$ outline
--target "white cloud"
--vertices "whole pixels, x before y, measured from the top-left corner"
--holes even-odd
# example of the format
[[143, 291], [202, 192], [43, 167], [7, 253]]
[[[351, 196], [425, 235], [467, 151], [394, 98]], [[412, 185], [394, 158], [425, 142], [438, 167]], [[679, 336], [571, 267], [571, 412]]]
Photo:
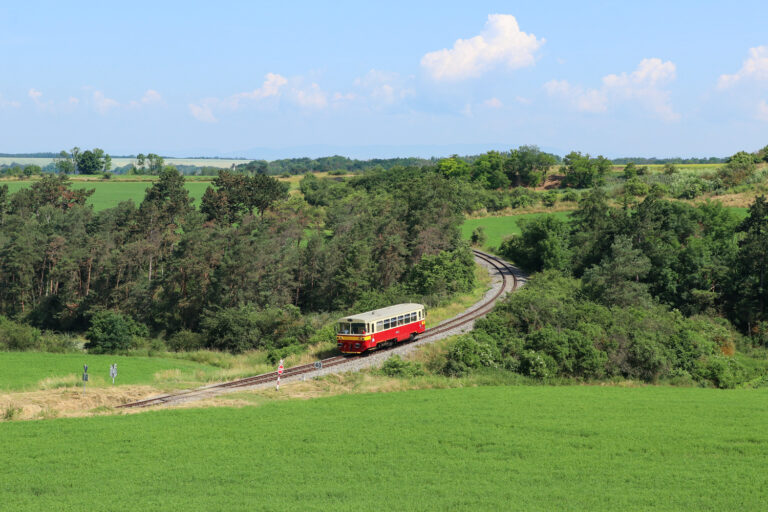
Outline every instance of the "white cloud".
[[32, 88], [28, 91], [28, 95], [33, 101], [37, 103], [42, 96], [42, 92], [39, 91], [33, 88]]
[[28, 97], [34, 102], [38, 109], [42, 111], [49, 110], [53, 109], [53, 100], [44, 101], [42, 98], [44, 94], [40, 91], [33, 88], [30, 88], [28, 92]]
[[72, 105], [76, 105], [79, 104], [80, 100], [78, 98], [74, 97], [69, 97], [68, 102], [68, 103]]
[[17, 101], [13, 101], [5, 100], [2, 94], [0, 94], [0, 108], [18, 108], [22, 105]]
[[292, 94], [293, 98], [297, 104], [303, 107], [316, 108], [318, 109], [327, 107], [328, 102], [326, 93], [320, 89], [317, 83], [312, 83], [309, 88], [303, 89], [296, 88], [292, 90]]
[[365, 99], [372, 106], [389, 106], [399, 103], [408, 97], [414, 95], [414, 90], [407, 85], [407, 80], [402, 77], [397, 73], [372, 69], [363, 76], [356, 79], [353, 84], [359, 92], [359, 94], [353, 94], [354, 99]]
[[531, 102], [533, 101], [529, 98], [524, 97], [520, 96], [516, 96], [515, 99], [515, 101], [521, 104], [526, 105], [533, 103]]
[[93, 104], [96, 110], [102, 115], [107, 113], [111, 109], [119, 106], [120, 104], [115, 100], [107, 97], [100, 91], [97, 90], [93, 92], [92, 97]]
[[749, 56], [744, 62], [741, 69], [735, 74], [724, 74], [719, 77], [718, 84], [718, 88], [722, 90], [735, 85], [742, 80], [754, 80], [763, 81], [768, 80], [768, 46], [760, 46], [749, 49]]
[[212, 123], [217, 122], [217, 120], [212, 111], [212, 107], [209, 101], [211, 99], [205, 99], [199, 104], [189, 104], [188, 106], [193, 117], [194, 117], [200, 121]]
[[765, 100], [761, 100], [757, 106], [757, 110], [756, 115], [757, 119], [764, 121], [768, 121], [768, 102]]
[[284, 77], [278, 74], [272, 73], [268, 73], [261, 87], [250, 91], [234, 94], [224, 101], [228, 107], [234, 110], [240, 107], [243, 102], [256, 101], [271, 97], [278, 96], [281, 94], [281, 89], [287, 84], [288, 80]]
[[544, 43], [546, 39], [537, 39], [535, 35], [522, 32], [514, 16], [501, 14], [488, 15], [488, 19], [481, 34], [466, 40], [457, 39], [452, 49], [443, 49], [425, 54], [421, 60], [421, 64], [435, 80], [458, 80], [477, 76], [500, 64], [513, 69], [534, 65], [535, 61], [535, 53]]
[[503, 104], [498, 98], [494, 97], [488, 99], [483, 102], [483, 105], [487, 107], [496, 109], [500, 108], [504, 105]]
[[156, 105], [165, 103], [163, 99], [159, 92], [158, 92], [149, 88], [139, 100], [133, 100], [129, 102], [128, 106], [131, 108], [136, 108], [147, 105]]
[[217, 122], [214, 111], [228, 110], [232, 111], [237, 110], [250, 103], [257, 102], [272, 97], [276, 98], [280, 97], [284, 88], [288, 82], [286, 78], [278, 74], [268, 72], [262, 86], [253, 90], [234, 94], [226, 98], [222, 99], [213, 97], [205, 98], [196, 103], [192, 103], [188, 105], [191, 114], [197, 119], [204, 122]]
[[544, 84], [544, 88], [550, 96], [559, 97], [566, 100], [578, 111], [599, 113], [608, 111], [610, 106], [623, 102], [635, 102], [652, 112], [655, 116], [667, 121], [677, 121], [681, 117], [671, 106], [669, 91], [662, 89], [662, 85], [675, 79], [676, 67], [671, 61], [662, 62], [659, 58], [642, 59], [635, 72], [605, 75], [602, 80], [602, 87], [598, 89], [592, 88], [585, 89], [577, 85], [572, 85], [564, 80], [553, 80]]
[[552, 80], [544, 84], [544, 88], [550, 96], [560, 97], [569, 101], [576, 110], [586, 112], [605, 112], [607, 109], [607, 96], [605, 92], [594, 89], [589, 89], [585, 90], [579, 86], [574, 86], [565, 80]]

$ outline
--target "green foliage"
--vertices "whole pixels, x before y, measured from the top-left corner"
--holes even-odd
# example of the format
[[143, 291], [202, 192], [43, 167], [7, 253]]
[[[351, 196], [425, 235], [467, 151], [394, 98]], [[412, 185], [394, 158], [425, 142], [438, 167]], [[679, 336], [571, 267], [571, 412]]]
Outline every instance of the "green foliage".
[[205, 343], [205, 339], [202, 334], [185, 329], [174, 333], [168, 340], [167, 344], [170, 349], [177, 352], [190, 352], [203, 348]]
[[[733, 358], [723, 358], [721, 347], [733, 346], [740, 337], [727, 323], [715, 318], [701, 316], [686, 318], [679, 313], [645, 300], [626, 300], [627, 294], [608, 287], [602, 292], [606, 295], [619, 295], [624, 304], [613, 301], [607, 305], [591, 300], [589, 285], [553, 271], [532, 275], [524, 288], [509, 296], [486, 317], [477, 321], [473, 333], [461, 337], [447, 351], [444, 373], [456, 376], [465, 375], [484, 367], [494, 367], [545, 380], [564, 377], [586, 380], [618, 377], [653, 382], [685, 374], [699, 382], [721, 387], [732, 387], [753, 377]], [[629, 247], [627, 239], [618, 239], [613, 247], [614, 263], [624, 258], [636, 259], [640, 256]]]
[[648, 194], [649, 190], [649, 186], [645, 183], [641, 181], [636, 177], [627, 180], [625, 187], [625, 192], [630, 195], [635, 196], [644, 196]]
[[0, 315], [0, 350], [21, 351], [40, 349], [42, 333], [36, 328], [22, 324], [16, 323]]
[[485, 233], [485, 229], [481, 226], [477, 226], [472, 232], [470, 240], [472, 246], [480, 247], [484, 245], [487, 239], [487, 235]]
[[407, 378], [421, 376], [425, 375], [424, 369], [420, 363], [412, 361], [405, 361], [399, 355], [394, 355], [385, 361], [380, 370], [384, 375], [392, 377], [400, 377]]
[[242, 174], [235, 174], [222, 170], [212, 182], [216, 189], [208, 188], [202, 198], [201, 212], [207, 215], [208, 219], [226, 223], [238, 222], [245, 213], [252, 214], [255, 209], [262, 216], [264, 211], [276, 202], [287, 197], [287, 184], [263, 174], [256, 174], [250, 177]]
[[474, 264], [471, 251], [466, 246], [454, 251], [443, 251], [433, 256], [424, 256], [413, 269], [409, 278], [410, 285], [416, 294], [424, 295], [441, 296], [445, 297], [455, 293], [470, 291], [474, 285]]
[[754, 155], [741, 151], [730, 157], [725, 166], [718, 171], [718, 176], [726, 187], [732, 187], [741, 184], [753, 175], [756, 168]]
[[592, 159], [589, 154], [583, 155], [579, 152], [573, 151], [564, 157], [561, 171], [565, 176], [562, 182], [563, 187], [589, 188], [600, 184], [604, 175], [611, 170], [611, 161], [601, 156]]
[[521, 235], [509, 238], [502, 242], [500, 252], [514, 262], [531, 271], [550, 269], [566, 270], [570, 268], [571, 262], [571, 252], [569, 248], [569, 227], [567, 223], [556, 216], [547, 215], [527, 220], [520, 221]]
[[554, 191], [547, 191], [541, 195], [541, 200], [543, 205], [549, 208], [554, 207], [559, 198], [559, 194]]
[[732, 289], [730, 291], [731, 304], [733, 317], [737, 323], [749, 331], [752, 327], [768, 320], [768, 203], [765, 196], [758, 196], [749, 209], [749, 214], [738, 227], [737, 231], [741, 233], [733, 273]]
[[638, 169], [634, 162], [629, 162], [625, 167], [623, 172], [626, 179], [629, 180], [638, 176]]
[[107, 353], [112, 354], [125, 352], [139, 345], [141, 341], [137, 338], [148, 337], [148, 331], [146, 327], [129, 317], [113, 311], [99, 311], [92, 315], [89, 328], [84, 335], [88, 341], [84, 348], [94, 354], [102, 354]]
[[206, 312], [200, 324], [207, 348], [238, 353], [256, 349], [278, 349], [297, 344], [305, 344], [315, 331], [296, 307], [288, 306], [282, 308], [269, 308], [260, 310], [250, 305], [226, 308], [219, 310]]
[[666, 175], [670, 175], [675, 174], [679, 171], [676, 165], [672, 163], [665, 163], [663, 167], [663, 173]]
[[594, 300], [610, 306], [615, 305], [622, 307], [641, 304], [649, 302], [648, 286], [640, 280], [646, 277], [651, 268], [651, 262], [641, 251], [633, 248], [631, 240], [624, 236], [617, 236], [611, 246], [611, 253], [604, 258], [600, 264], [591, 267], [584, 272], [583, 280], [585, 293]]

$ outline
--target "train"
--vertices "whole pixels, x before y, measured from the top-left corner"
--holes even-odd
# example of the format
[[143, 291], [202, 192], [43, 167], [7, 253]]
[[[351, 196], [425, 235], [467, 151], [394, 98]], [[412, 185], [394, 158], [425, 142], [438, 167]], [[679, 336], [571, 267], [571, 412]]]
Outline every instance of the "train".
[[345, 317], [339, 320], [337, 326], [337, 347], [344, 354], [361, 354], [370, 350], [408, 340], [412, 340], [419, 334], [425, 332], [426, 309], [424, 305], [415, 303], [404, 303]]

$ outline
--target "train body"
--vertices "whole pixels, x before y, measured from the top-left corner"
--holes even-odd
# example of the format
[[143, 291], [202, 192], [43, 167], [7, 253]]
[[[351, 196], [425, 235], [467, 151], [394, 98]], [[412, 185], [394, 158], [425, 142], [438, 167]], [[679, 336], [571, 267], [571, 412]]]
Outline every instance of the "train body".
[[353, 354], [362, 353], [380, 346], [388, 345], [414, 338], [418, 334], [424, 332], [426, 311], [423, 305], [415, 303], [407, 303], [387, 307], [350, 316], [340, 319], [337, 326], [337, 346], [342, 353]]

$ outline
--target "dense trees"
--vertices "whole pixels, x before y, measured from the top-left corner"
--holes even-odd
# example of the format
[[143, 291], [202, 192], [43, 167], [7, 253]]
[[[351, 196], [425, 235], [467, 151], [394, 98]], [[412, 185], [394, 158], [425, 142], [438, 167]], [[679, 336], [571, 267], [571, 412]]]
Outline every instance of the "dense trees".
[[592, 159], [589, 154], [583, 155], [579, 152], [573, 151], [564, 157], [561, 171], [564, 175], [562, 185], [567, 187], [588, 188], [600, 184], [603, 177], [611, 168], [611, 161], [601, 156]]
[[[732, 387], [750, 376], [749, 370], [723, 354], [740, 337], [724, 320], [705, 316], [685, 317], [679, 313], [649, 302], [632, 305], [611, 305], [595, 302], [583, 293], [580, 281], [555, 271], [533, 275], [524, 289], [508, 296], [488, 317], [476, 322], [475, 330], [449, 347], [443, 371], [451, 375], [460, 375], [475, 369], [498, 368], [537, 378], [573, 377], [586, 380], [618, 377], [653, 382], [664, 377], [686, 383], [696, 382], [713, 384], [719, 387]], [[620, 239], [614, 247], [614, 252], [626, 252], [626, 239]]]
[[592, 300], [607, 306], [638, 307], [655, 302], [677, 309], [687, 315], [705, 313], [726, 315], [746, 333], [762, 333], [768, 305], [765, 279], [768, 266], [768, 209], [764, 197], [758, 197], [750, 208], [748, 218], [739, 225], [730, 210], [717, 203], [705, 203], [697, 207], [662, 199], [652, 193], [632, 209], [609, 207], [604, 190], [594, 189], [582, 198], [569, 224], [548, 215], [521, 224], [521, 235], [506, 240], [500, 248], [503, 254], [532, 271], [554, 269], [582, 278], [584, 294]]
[[102, 149], [96, 148], [92, 150], [81, 151], [79, 147], [73, 147], [69, 153], [66, 151], [61, 151], [55, 161], [55, 167], [58, 172], [62, 174], [72, 174], [76, 173], [87, 174], [95, 174], [111, 169], [111, 157], [105, 153]]
[[472, 286], [474, 277], [471, 254], [458, 235], [464, 206], [456, 183], [430, 170], [396, 168], [374, 177], [333, 184], [336, 191], [323, 199], [323, 207], [310, 205], [300, 197], [288, 195], [285, 185], [262, 173], [248, 176], [223, 171], [208, 191], [199, 212], [194, 208], [179, 171], [166, 165], [137, 207], [131, 201], [97, 213], [84, 203], [91, 191], [73, 190], [67, 175], [47, 175], [13, 195], [0, 186], [0, 313], [45, 329], [86, 332], [92, 350], [121, 351], [137, 346], [147, 333], [173, 340], [174, 346], [203, 346], [237, 351], [258, 348], [281, 350], [305, 342], [321, 326], [309, 321], [312, 313], [344, 310], [382, 301], [422, 300], [432, 302]]

